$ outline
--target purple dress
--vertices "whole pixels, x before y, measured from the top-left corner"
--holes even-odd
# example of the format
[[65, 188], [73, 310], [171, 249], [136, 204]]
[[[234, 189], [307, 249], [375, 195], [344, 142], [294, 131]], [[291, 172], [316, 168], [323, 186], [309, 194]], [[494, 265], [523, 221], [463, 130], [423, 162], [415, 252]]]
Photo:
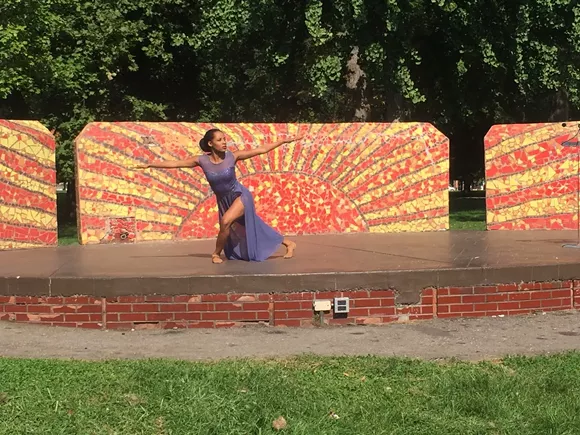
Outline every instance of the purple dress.
[[235, 166], [236, 161], [233, 153], [226, 151], [224, 160], [218, 164], [211, 162], [208, 155], [199, 156], [199, 163], [213, 191], [216, 195], [220, 221], [222, 217], [232, 204], [236, 198], [240, 197], [244, 207], [244, 214], [232, 224], [230, 234], [224, 248], [226, 258], [232, 260], [263, 261], [269, 258], [278, 248], [283, 240], [283, 236], [265, 223], [256, 213], [253, 198], [249, 190], [240, 184], [236, 177]]

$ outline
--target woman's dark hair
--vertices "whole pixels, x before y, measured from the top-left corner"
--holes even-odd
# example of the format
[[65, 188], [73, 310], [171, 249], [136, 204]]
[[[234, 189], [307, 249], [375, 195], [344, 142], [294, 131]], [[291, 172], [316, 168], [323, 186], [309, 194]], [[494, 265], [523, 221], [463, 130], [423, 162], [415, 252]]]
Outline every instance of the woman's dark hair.
[[215, 134], [216, 133], [222, 131], [218, 129], [211, 129], [206, 132], [204, 136], [199, 142], [200, 147], [203, 151], [208, 153], [211, 152], [211, 147], [209, 146], [209, 142], [214, 139], [213, 138]]

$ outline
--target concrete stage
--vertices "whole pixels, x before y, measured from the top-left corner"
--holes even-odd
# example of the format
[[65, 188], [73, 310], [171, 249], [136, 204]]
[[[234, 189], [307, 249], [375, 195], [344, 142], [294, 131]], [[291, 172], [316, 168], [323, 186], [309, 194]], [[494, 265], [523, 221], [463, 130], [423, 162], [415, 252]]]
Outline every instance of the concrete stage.
[[300, 236], [292, 238], [298, 243], [295, 259], [282, 259], [283, 250], [264, 263], [229, 261], [219, 265], [211, 264], [209, 256], [214, 246], [213, 240], [168, 243], [164, 242], [116, 245], [73, 246], [20, 251], [0, 252], [0, 295], [91, 295], [97, 297], [109, 297], [121, 295], [239, 293], [308, 292], [365, 289], [397, 289], [397, 303], [416, 303], [422, 289], [428, 287], [461, 287], [502, 283], [568, 280], [580, 277], [580, 249], [563, 249], [562, 243], [575, 242], [576, 232], [563, 231], [505, 232], [453, 232], [434, 233], [367, 234]]

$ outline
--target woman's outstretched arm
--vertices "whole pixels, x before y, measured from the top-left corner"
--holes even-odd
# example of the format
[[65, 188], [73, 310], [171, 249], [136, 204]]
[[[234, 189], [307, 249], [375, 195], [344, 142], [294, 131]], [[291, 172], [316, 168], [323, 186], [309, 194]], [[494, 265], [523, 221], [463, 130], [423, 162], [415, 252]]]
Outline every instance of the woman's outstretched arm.
[[190, 159], [173, 161], [166, 161], [154, 162], [149, 164], [145, 164], [139, 165], [134, 166], [134, 169], [160, 168], [189, 168], [199, 166], [198, 156], [197, 156]]
[[249, 150], [239, 150], [233, 153], [237, 161], [238, 160], [243, 160], [251, 158], [260, 155], [265, 154], [281, 146], [281, 145], [301, 140], [304, 136], [298, 136], [296, 137], [279, 141], [271, 144], [263, 145], [259, 147]]

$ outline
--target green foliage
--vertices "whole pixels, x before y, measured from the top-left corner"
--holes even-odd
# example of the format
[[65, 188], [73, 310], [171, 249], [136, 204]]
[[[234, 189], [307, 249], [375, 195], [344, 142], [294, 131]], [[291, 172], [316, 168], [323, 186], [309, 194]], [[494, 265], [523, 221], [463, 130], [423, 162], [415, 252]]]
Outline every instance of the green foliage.
[[0, 5], [0, 117], [39, 119], [58, 132], [59, 143], [57, 156], [59, 180], [73, 179], [72, 142], [87, 120], [270, 121], [350, 121], [361, 104], [347, 85], [348, 63], [355, 48], [361, 75], [355, 82], [369, 107], [368, 121], [429, 120], [454, 139], [452, 151], [463, 172], [472, 172], [482, 165], [480, 138], [492, 123], [558, 120], [572, 117], [580, 111], [580, 6], [571, 0], [510, 1], [506, 0], [414, 0], [406, 3], [396, 0], [273, 1], [225, 0], [97, 0], [86, 2], [67, 0], [4, 0]]

